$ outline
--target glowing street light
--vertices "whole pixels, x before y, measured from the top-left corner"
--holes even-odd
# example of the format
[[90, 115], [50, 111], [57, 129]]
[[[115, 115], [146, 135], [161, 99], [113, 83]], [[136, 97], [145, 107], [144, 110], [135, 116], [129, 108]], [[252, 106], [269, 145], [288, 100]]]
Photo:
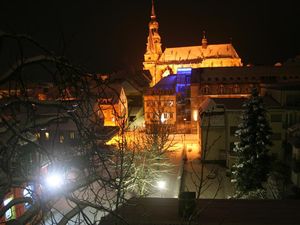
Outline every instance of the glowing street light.
[[166, 188], [166, 182], [164, 181], [158, 181], [157, 183], [157, 187], [161, 190], [167, 189]]
[[52, 173], [48, 174], [45, 181], [46, 181], [46, 184], [48, 188], [56, 189], [60, 188], [63, 184], [63, 178], [60, 174], [56, 173]]

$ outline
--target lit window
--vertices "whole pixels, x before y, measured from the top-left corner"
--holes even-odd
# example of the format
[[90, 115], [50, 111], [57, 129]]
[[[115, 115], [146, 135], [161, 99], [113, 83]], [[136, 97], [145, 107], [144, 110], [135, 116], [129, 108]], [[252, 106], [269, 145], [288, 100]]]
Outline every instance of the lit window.
[[177, 74], [181, 74], [190, 75], [192, 72], [192, 68], [178, 68], [177, 70]]
[[[28, 185], [23, 191], [23, 195], [24, 197], [28, 197], [32, 198], [33, 188], [33, 186], [32, 185]], [[26, 202], [25, 204], [25, 208], [27, 208], [31, 205], [30, 204]]]
[[[9, 208], [5, 213], [5, 219], [7, 220], [12, 219], [13, 215], [13, 209], [12, 211], [13, 207]], [[11, 200], [12, 202], [13, 198], [12, 196], [4, 200], [4, 206], [8, 205]]]
[[64, 136], [62, 135], [60, 135], [59, 140], [60, 143], [63, 143], [64, 141]]
[[49, 132], [45, 132], [45, 136], [46, 140], [49, 140], [50, 134]]
[[35, 137], [38, 139], [40, 139], [40, 133], [39, 132], [35, 134]]
[[193, 110], [193, 120], [196, 121], [198, 120], [198, 110]]
[[69, 132], [71, 133], [69, 135], [70, 139], [75, 139], [75, 132], [71, 131], [73, 132]]

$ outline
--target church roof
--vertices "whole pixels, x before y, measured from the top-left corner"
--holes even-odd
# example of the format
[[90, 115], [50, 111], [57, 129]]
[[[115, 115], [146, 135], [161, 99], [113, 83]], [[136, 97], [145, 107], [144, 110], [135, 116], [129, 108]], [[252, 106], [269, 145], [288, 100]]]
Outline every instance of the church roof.
[[196, 62], [202, 61], [202, 60], [210, 58], [240, 58], [232, 45], [233, 44], [211, 44], [204, 48], [201, 46], [192, 46], [182, 47], [166, 48], [159, 60], [160, 63], [168, 63], [177, 61], [184, 62], [184, 61], [191, 62], [195, 61]]

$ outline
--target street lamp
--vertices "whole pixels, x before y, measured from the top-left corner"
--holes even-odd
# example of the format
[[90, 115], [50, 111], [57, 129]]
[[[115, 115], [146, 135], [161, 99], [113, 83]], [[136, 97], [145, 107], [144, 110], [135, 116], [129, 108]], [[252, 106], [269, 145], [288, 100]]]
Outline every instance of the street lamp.
[[53, 189], [57, 189], [61, 188], [64, 182], [63, 181], [63, 176], [57, 172], [48, 174], [45, 179], [46, 185], [48, 188]]
[[163, 190], [167, 189], [166, 188], [166, 182], [161, 180], [157, 182], [157, 185], [158, 189]]
[[167, 184], [166, 181], [160, 180], [158, 181], [157, 182], [157, 187], [159, 190], [161, 196], [159, 197], [163, 197], [164, 192], [166, 189]]

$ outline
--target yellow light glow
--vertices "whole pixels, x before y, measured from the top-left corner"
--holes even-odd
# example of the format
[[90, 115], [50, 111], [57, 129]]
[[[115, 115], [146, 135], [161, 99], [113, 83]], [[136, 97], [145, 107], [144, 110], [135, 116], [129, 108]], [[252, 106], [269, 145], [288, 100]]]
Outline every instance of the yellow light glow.
[[196, 121], [198, 120], [198, 110], [193, 110], [193, 120]]
[[45, 136], [46, 140], [49, 140], [50, 135], [49, 132], [45, 132]]

